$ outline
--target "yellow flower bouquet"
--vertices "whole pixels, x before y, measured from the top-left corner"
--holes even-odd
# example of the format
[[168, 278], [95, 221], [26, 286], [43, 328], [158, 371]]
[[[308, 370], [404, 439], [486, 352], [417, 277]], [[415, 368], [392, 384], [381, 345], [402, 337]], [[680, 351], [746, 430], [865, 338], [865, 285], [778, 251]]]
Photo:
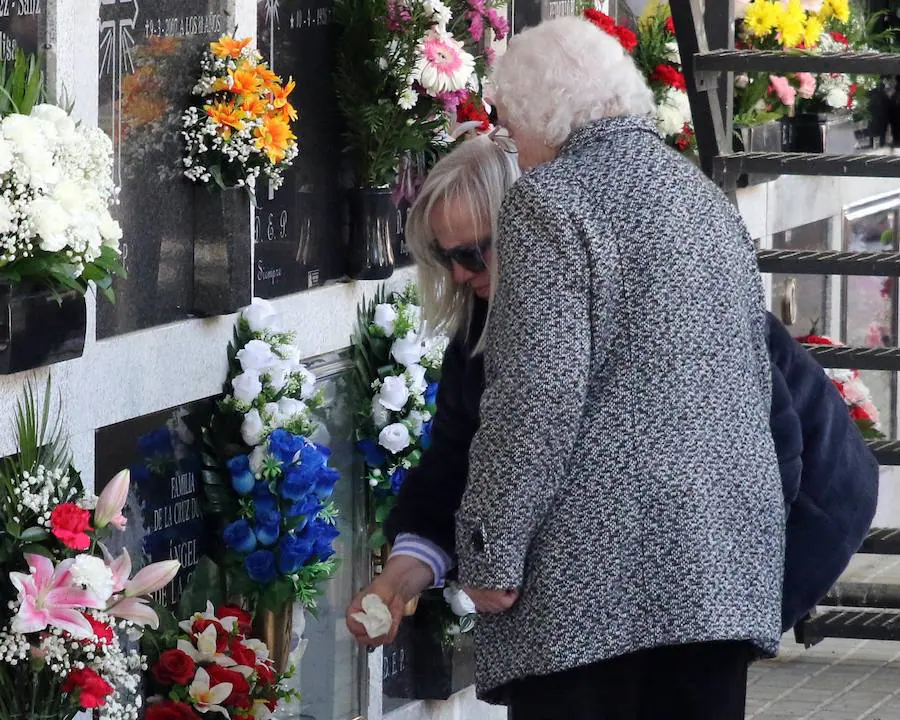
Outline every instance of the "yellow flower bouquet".
[[262, 175], [268, 178], [276, 189], [282, 184], [284, 171], [298, 155], [297, 140], [290, 124], [297, 119], [297, 112], [288, 99], [296, 84], [290, 78], [286, 84], [263, 62], [260, 53], [251, 47], [251, 38], [238, 39], [225, 35], [210, 44], [201, 61], [201, 77], [192, 90], [199, 101], [184, 113], [182, 136], [185, 142], [184, 173], [191, 181], [204, 184], [213, 182], [221, 188], [244, 187], [252, 196], [258, 179]]

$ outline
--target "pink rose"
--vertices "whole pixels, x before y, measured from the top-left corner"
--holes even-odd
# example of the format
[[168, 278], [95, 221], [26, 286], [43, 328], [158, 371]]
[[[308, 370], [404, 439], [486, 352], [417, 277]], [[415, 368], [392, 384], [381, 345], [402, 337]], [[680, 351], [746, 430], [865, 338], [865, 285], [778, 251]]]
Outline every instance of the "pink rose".
[[770, 78], [770, 87], [776, 94], [780, 102], [786, 106], [791, 107], [795, 104], [797, 92], [786, 77], [772, 75]]
[[804, 99], [811, 99], [815, 92], [817, 85], [817, 81], [815, 76], [806, 72], [801, 72], [796, 75], [799, 84], [798, 91], [799, 96]]

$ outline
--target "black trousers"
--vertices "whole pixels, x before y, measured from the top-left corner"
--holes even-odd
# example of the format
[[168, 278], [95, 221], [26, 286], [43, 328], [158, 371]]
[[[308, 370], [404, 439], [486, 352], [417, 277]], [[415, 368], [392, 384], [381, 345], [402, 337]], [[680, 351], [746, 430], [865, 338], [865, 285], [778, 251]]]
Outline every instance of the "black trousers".
[[534, 676], [514, 681], [509, 687], [510, 708], [509, 720], [742, 720], [745, 716], [747, 670], [755, 650], [746, 642], [709, 642], [656, 648], [546, 676]]

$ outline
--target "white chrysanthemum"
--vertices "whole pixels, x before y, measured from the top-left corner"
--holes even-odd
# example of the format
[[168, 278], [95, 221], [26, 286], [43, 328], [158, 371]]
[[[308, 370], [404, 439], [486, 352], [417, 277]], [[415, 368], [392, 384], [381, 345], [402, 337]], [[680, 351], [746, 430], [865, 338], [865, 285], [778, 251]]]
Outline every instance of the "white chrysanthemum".
[[439, 29], [444, 30], [452, 18], [452, 13], [449, 7], [440, 0], [424, 0], [423, 5], [423, 9], [430, 14], [432, 19], [436, 24]]
[[113, 593], [114, 583], [112, 572], [102, 559], [91, 555], [80, 554], [76, 557], [71, 569], [73, 581], [83, 587], [90, 589], [101, 602], [105, 603]]
[[690, 122], [691, 117], [688, 97], [686, 92], [669, 87], [662, 101], [657, 107], [655, 112], [657, 125], [661, 133], [666, 136], [675, 135], [681, 133], [686, 123]]
[[413, 75], [428, 94], [433, 95], [465, 89], [470, 76], [475, 71], [475, 61], [473, 56], [464, 50], [463, 43], [457, 40], [448, 32], [433, 28], [426, 33], [419, 43], [417, 49], [417, 58]]

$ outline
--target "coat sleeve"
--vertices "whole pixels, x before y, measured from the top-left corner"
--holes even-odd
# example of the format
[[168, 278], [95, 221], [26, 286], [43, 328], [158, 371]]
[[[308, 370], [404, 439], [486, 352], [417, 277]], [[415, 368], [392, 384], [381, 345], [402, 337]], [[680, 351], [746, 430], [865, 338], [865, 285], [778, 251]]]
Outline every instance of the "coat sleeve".
[[479, 392], [481, 387], [467, 387], [466, 368], [468, 359], [465, 344], [458, 338], [449, 345], [443, 363], [435, 416], [431, 433], [431, 444], [424, 452], [418, 466], [410, 471], [402, 486], [397, 502], [385, 524], [385, 533], [392, 544], [401, 533], [415, 535], [433, 543], [451, 558], [455, 558], [455, 516], [466, 484], [469, 448], [478, 425], [478, 418], [467, 410], [466, 395]]
[[497, 252], [499, 279], [488, 324], [485, 354], [486, 386], [481, 405], [481, 426], [474, 439], [470, 456], [469, 481], [457, 519], [457, 546], [460, 582], [471, 587], [510, 589], [522, 586], [527, 549], [551, 507], [572, 454], [583, 413], [591, 362], [603, 363], [605, 337], [592, 338], [592, 322], [605, 333], [612, 323], [606, 315], [611, 304], [604, 294], [605, 283], [592, 288], [585, 239], [568, 216], [558, 209], [529, 176], [519, 181], [508, 194], [501, 211]]

